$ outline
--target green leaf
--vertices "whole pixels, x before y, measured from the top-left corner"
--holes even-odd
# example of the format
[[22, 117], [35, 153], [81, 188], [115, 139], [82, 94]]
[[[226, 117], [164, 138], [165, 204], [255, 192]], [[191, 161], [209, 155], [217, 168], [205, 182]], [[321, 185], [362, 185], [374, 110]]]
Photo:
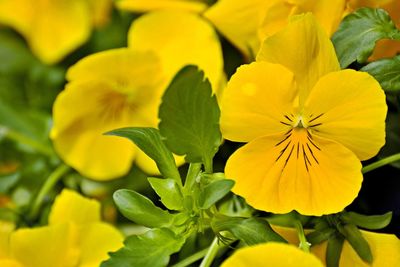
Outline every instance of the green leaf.
[[219, 128], [219, 124], [220, 112], [215, 95], [212, 96], [211, 86], [208, 80], [204, 78], [204, 73], [200, 71], [194, 66], [186, 66], [175, 77], [163, 96], [159, 111], [160, 122], [159, 127], [161, 135], [166, 138], [165, 142], [171, 151], [179, 155], [186, 155], [185, 160], [192, 163], [197, 162], [203, 162], [206, 168], [206, 172], [212, 172], [212, 159], [221, 143], [222, 137]]
[[392, 212], [388, 212], [382, 215], [377, 215], [369, 216], [360, 214], [353, 212], [346, 212], [341, 215], [341, 218], [345, 223], [354, 224], [358, 226], [366, 229], [373, 230], [381, 229], [385, 227], [390, 224], [392, 217]]
[[284, 239], [272, 229], [267, 221], [255, 217], [249, 218], [230, 217], [219, 215], [214, 218], [211, 223], [213, 230], [217, 233], [223, 231], [228, 231], [236, 237], [244, 242], [249, 246], [270, 241], [287, 243], [288, 242]]
[[116, 252], [110, 253], [110, 259], [102, 263], [100, 267], [166, 267], [169, 262], [171, 254], [178, 252], [183, 245], [185, 240], [182, 236], [178, 236], [168, 229], [152, 229], [144, 234], [137, 236], [131, 236], [126, 239], [124, 243], [124, 247], [120, 249]]
[[133, 127], [129, 128], [125, 128], [114, 130], [105, 134], [109, 135], [113, 135], [127, 138], [133, 142], [147, 155], [155, 161], [160, 172], [165, 178], [170, 178], [176, 181], [181, 185], [181, 179], [172, 154], [167, 148], [163, 142], [160, 135], [158, 130], [153, 128], [146, 128]]
[[326, 256], [326, 259], [327, 267], [339, 267], [340, 258], [344, 242], [344, 237], [338, 234], [332, 237], [328, 240]]
[[152, 188], [154, 189], [158, 196], [160, 196], [161, 200], [161, 201], [168, 209], [173, 210], [182, 210], [183, 208], [183, 197], [179, 187], [175, 180], [171, 179], [148, 178], [148, 180]]
[[4, 175], [0, 175], [0, 193], [6, 194], [5, 193], [11, 188], [19, 181], [21, 175], [20, 172], [15, 172], [10, 174]]
[[218, 180], [211, 183], [204, 187], [199, 196], [199, 207], [202, 209], [207, 209], [209, 208], [218, 201], [228, 194], [234, 185], [234, 181], [232, 180], [225, 179], [223, 180]]
[[154, 205], [151, 200], [144, 196], [136, 192], [131, 190], [122, 189], [116, 191], [113, 196], [115, 202], [120, 212], [127, 218], [138, 224], [144, 225], [144, 226], [152, 228], [159, 227], [168, 227], [172, 224], [173, 216], [166, 211]]
[[306, 237], [307, 241], [311, 243], [313, 245], [319, 244], [331, 238], [331, 237], [336, 231], [336, 229], [330, 228], [325, 228], [323, 229], [314, 231], [306, 235]]
[[373, 51], [377, 41], [383, 39], [400, 39], [400, 33], [386, 11], [382, 9], [361, 8], [353, 13], [345, 17], [339, 27], [338, 31], [333, 35], [332, 40], [342, 68], [345, 68], [355, 61], [362, 63], [366, 62]]
[[371, 63], [363, 67], [361, 70], [367, 72], [373, 76], [380, 84], [384, 90], [388, 92], [393, 91], [400, 91], [400, 55], [396, 56], [396, 57], [388, 59], [382, 59]]
[[357, 253], [361, 259], [369, 263], [372, 263], [373, 259], [372, 253], [370, 247], [368, 243], [362, 235], [358, 228], [353, 224], [346, 224], [348, 225], [341, 226], [339, 225], [338, 229], [339, 231], [346, 239]]

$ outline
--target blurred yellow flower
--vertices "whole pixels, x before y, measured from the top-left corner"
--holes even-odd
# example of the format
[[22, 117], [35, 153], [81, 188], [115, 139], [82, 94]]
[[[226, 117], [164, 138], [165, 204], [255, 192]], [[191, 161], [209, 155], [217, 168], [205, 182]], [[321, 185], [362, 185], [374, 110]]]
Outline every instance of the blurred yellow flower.
[[[400, 5], [398, 0], [348, 0], [347, 7], [347, 11], [352, 12], [361, 7], [381, 8], [385, 9], [389, 14], [397, 27], [400, 28]], [[400, 52], [400, 42], [392, 40], [384, 40], [377, 41], [377, 44], [374, 50], [373, 54], [370, 58], [370, 60], [375, 60], [383, 58], [389, 58], [394, 56]]]
[[117, 3], [117, 7], [121, 9], [136, 12], [145, 12], [163, 9], [173, 9], [184, 10], [192, 12], [196, 12], [198, 13], [203, 11], [207, 8], [207, 4], [201, 0], [118, 0]]
[[[347, 241], [344, 242], [339, 264], [339, 267], [347, 267], [351, 266], [360, 267], [368, 267], [400, 266], [400, 241], [394, 234], [387, 234], [377, 233], [361, 230], [363, 236], [370, 246], [373, 257], [372, 266], [361, 259]], [[273, 229], [283, 237], [291, 244], [298, 245], [299, 241], [296, 229], [277, 226], [273, 226]], [[319, 258], [325, 265], [327, 242], [323, 242], [323, 243], [316, 245], [311, 248], [311, 252]]]
[[264, 41], [256, 62], [240, 67], [230, 80], [224, 92], [221, 107], [221, 128], [224, 137], [229, 140], [248, 143], [238, 150], [229, 158], [225, 170], [227, 177], [236, 181], [233, 192], [245, 198], [247, 202], [255, 208], [276, 213], [285, 213], [295, 210], [306, 215], [319, 215], [339, 212], [356, 197], [361, 186], [362, 178], [360, 160], [366, 160], [375, 155], [385, 142], [385, 119], [387, 110], [385, 95], [378, 82], [369, 74], [352, 70], [340, 70], [333, 46], [328, 37], [310, 13], [304, 15], [294, 16], [288, 26], [273, 36]]
[[268, 242], [270, 243], [261, 244], [253, 246], [242, 248], [234, 252], [234, 254], [222, 263], [221, 267], [262, 267], [266, 266], [281, 267], [323, 267], [321, 261], [311, 253], [307, 253], [291, 245], [280, 243]]
[[260, 48], [260, 43], [268, 36], [270, 36], [283, 28], [288, 22], [289, 16], [308, 12], [312, 12], [328, 34], [332, 34], [339, 24], [345, 7], [345, 0], [321, 0], [317, 1], [311, 0], [273, 0], [269, 1], [261, 0], [251, 0], [247, 1], [235, 0], [220, 0], [206, 11], [204, 16], [212, 22], [220, 32], [247, 56], [255, 56]]
[[59, 0], [55, 1], [43, 0], [0, 0], [0, 24], [4, 24], [13, 28], [21, 34], [25, 38], [33, 53], [42, 61], [47, 64], [54, 64], [61, 60], [68, 54], [84, 43], [89, 37], [93, 26], [102, 25], [107, 21], [113, 0]]
[[[30, 229], [19, 229], [12, 232], [9, 227], [5, 230], [0, 227], [0, 260], [1, 266], [42, 267], [98, 267], [102, 261], [108, 259], [108, 252], [117, 250], [122, 246], [123, 236], [111, 225], [101, 222], [100, 215], [100, 205], [97, 201], [88, 199], [71, 190], [64, 189], [56, 199], [49, 216], [49, 225]], [[2, 251], [7, 253], [8, 255], [2, 254]], [[8, 243], [3, 241], [7, 238]]]
[[59, 95], [54, 105], [54, 123], [51, 136], [56, 150], [63, 160], [87, 177], [98, 180], [106, 180], [120, 177], [128, 172], [133, 161], [147, 173], [156, 174], [157, 170], [154, 162], [127, 140], [121, 138], [102, 135], [108, 131], [123, 127], [157, 127], [158, 120], [157, 116], [162, 94], [175, 74], [184, 66], [188, 64], [198, 65], [210, 79], [216, 91], [224, 80], [222, 52], [217, 35], [211, 26], [195, 14], [177, 11], [156, 11], [143, 16], [134, 22], [129, 32], [129, 48], [117, 49], [98, 53], [83, 59], [68, 70], [67, 77], [68, 83], [65, 90]]

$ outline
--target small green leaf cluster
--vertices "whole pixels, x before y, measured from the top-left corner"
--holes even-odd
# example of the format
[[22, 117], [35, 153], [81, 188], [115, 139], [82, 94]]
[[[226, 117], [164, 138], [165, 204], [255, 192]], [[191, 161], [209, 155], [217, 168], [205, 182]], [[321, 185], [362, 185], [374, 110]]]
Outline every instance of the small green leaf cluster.
[[[117, 252], [110, 254], [110, 259], [102, 264], [102, 267], [123, 266], [161, 267], [167, 265], [171, 254], [178, 252], [182, 247], [187, 239], [194, 234], [203, 233], [210, 229], [223, 241], [230, 243], [236, 240], [242, 240], [247, 246], [268, 241], [287, 242], [274, 232], [266, 220], [252, 217], [248, 218], [227, 216], [232, 205], [242, 205], [242, 208], [236, 207], [235, 215], [252, 214], [244, 211], [249, 209], [235, 197], [229, 199], [223, 207], [219, 210], [215, 204], [227, 196], [234, 185], [233, 181], [225, 178], [222, 173], [213, 173], [213, 158], [222, 142], [222, 138], [219, 128], [219, 120], [220, 112], [215, 95], [212, 95], [211, 85], [202, 72], [193, 66], [187, 66], [178, 73], [164, 94], [162, 103], [159, 110], [159, 117], [161, 121], [158, 130], [154, 128], [125, 128], [115, 130], [107, 134], [128, 138], [145, 153], [156, 162], [162, 178], [149, 177], [148, 181], [166, 209], [159, 208], [147, 197], [131, 190], [121, 189], [114, 193], [114, 200], [120, 212], [128, 219], [149, 229], [145, 234], [128, 237], [125, 241], [125, 246]], [[173, 152], [176, 155], [185, 155], [185, 160], [190, 163], [185, 179], [182, 178], [175, 163]]]
[[335, 267], [339, 266], [340, 257], [344, 241], [347, 240], [350, 245], [362, 260], [368, 263], [373, 263], [373, 257], [370, 246], [358, 228], [362, 228], [370, 230], [377, 230], [386, 227], [390, 222], [392, 218], [392, 212], [389, 212], [382, 215], [366, 216], [353, 212], [347, 212], [345, 211], [337, 214], [324, 216], [312, 219], [311, 222], [315, 230], [306, 236], [307, 240], [312, 245], [316, 245], [326, 241], [328, 243], [327, 248], [326, 259], [327, 267]]

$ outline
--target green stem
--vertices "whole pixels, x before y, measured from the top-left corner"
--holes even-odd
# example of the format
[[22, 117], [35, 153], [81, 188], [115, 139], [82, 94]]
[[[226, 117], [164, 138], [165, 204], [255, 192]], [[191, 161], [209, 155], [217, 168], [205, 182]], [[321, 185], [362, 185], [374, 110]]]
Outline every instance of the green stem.
[[170, 267], [184, 267], [188, 266], [204, 257], [207, 253], [208, 252], [208, 248], [205, 249], [200, 251], [194, 254], [179, 262], [172, 266]]
[[195, 183], [196, 182], [196, 178], [198, 175], [201, 169], [201, 164], [199, 163], [192, 163], [189, 165], [189, 169], [187, 173], [185, 184], [184, 189], [185, 187], [186, 192], [189, 192], [192, 187]]
[[40, 190], [33, 203], [29, 216], [32, 219], [36, 218], [38, 214], [43, 201], [45, 197], [49, 192], [55, 185], [70, 169], [70, 167], [64, 164], [62, 164], [53, 171], [46, 180]]
[[205, 169], [205, 173], [212, 174], [213, 172], [213, 163], [212, 158], [208, 157], [205, 157], [204, 167]]
[[213, 261], [217, 254], [220, 247], [218, 243], [218, 239], [219, 238], [215, 237], [207, 252], [206, 256], [204, 258], [199, 267], [210, 267]]
[[362, 168], [362, 173], [367, 173], [378, 168], [386, 165], [400, 160], [400, 153], [396, 153], [398, 154], [395, 154], [377, 161]]
[[25, 135], [21, 134], [16, 131], [9, 129], [7, 129], [5, 133], [6, 133], [5, 136], [10, 139], [18, 143], [24, 144], [34, 149], [38, 152], [42, 154], [50, 157], [54, 156], [54, 152], [48, 147]]
[[297, 231], [298, 235], [300, 241], [299, 248], [306, 252], [310, 252], [310, 244], [307, 240], [305, 236], [305, 235], [302, 223], [298, 220], [297, 219], [294, 223], [294, 225]]

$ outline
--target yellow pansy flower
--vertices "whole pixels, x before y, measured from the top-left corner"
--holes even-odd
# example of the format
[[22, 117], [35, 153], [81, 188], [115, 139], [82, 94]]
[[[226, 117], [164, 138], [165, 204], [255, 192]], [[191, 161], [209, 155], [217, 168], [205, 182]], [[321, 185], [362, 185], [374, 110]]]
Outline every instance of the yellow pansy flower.
[[13, 232], [8, 231], [7, 256], [0, 259], [1, 266], [42, 267], [98, 267], [102, 261], [108, 259], [108, 252], [117, 250], [122, 246], [123, 236], [115, 228], [108, 224], [101, 222], [100, 217], [100, 204], [96, 201], [85, 198], [73, 191], [65, 189], [56, 199], [49, 216], [49, 225], [30, 229], [19, 229]]
[[108, 17], [111, 8], [112, 0], [59, 0], [55, 1], [43, 0], [0, 0], [0, 24], [4, 24], [10, 26], [23, 35], [34, 54], [42, 61], [47, 64], [52, 64], [56, 63], [85, 42], [89, 37], [93, 26], [104, 24]]
[[[348, 0], [347, 9], [348, 12], [352, 12], [359, 8], [363, 7], [380, 8], [385, 9], [389, 14], [397, 27], [400, 28], [400, 5], [398, 0]], [[385, 39], [378, 41], [370, 60], [375, 60], [383, 58], [389, 58], [394, 56], [400, 52], [400, 41], [390, 40]]]
[[254, 208], [276, 213], [285, 213], [295, 210], [306, 215], [319, 215], [339, 212], [357, 196], [362, 183], [361, 165], [360, 160], [365, 160], [375, 156], [385, 142], [385, 119], [387, 110], [385, 95], [378, 82], [369, 74], [352, 70], [340, 70], [333, 46], [328, 37], [310, 13], [293, 17], [289, 25], [275, 35], [264, 41], [256, 62], [240, 67], [227, 84], [221, 106], [221, 128], [224, 137], [229, 140], [248, 143], [239, 149], [228, 159], [225, 170], [227, 177], [236, 181], [233, 192], [245, 198]]
[[207, 4], [201, 0], [118, 0], [117, 3], [117, 7], [121, 9], [136, 12], [145, 12], [163, 9], [175, 9], [182, 10], [199, 13], [203, 11], [207, 8]]
[[194, 14], [180, 11], [157, 11], [144, 15], [134, 22], [129, 32], [129, 48], [116, 49], [102, 52], [86, 57], [70, 68], [67, 74], [68, 83], [65, 90], [57, 97], [53, 110], [54, 123], [51, 136], [56, 150], [63, 160], [87, 177], [98, 180], [107, 180], [124, 176], [129, 170], [133, 161], [147, 173], [156, 174], [157, 170], [155, 163], [129, 141], [118, 137], [104, 136], [103, 133], [122, 127], [157, 127], [158, 120], [157, 116], [162, 94], [176, 73], [184, 66], [190, 64], [198, 65], [206, 74], [216, 89], [224, 78], [222, 53], [217, 34], [209, 24]]
[[290, 15], [300, 14], [306, 12], [312, 12], [316, 17], [328, 34], [332, 34], [340, 23], [345, 6], [345, 0], [273, 0], [269, 1], [261, 0], [251, 0], [247, 1], [235, 0], [220, 0], [206, 11], [204, 15], [214, 24], [219, 31], [246, 55], [254, 55], [258, 52], [261, 42], [268, 36], [270, 36], [283, 28], [288, 22]]
[[[367, 267], [400, 266], [400, 240], [395, 235], [391, 234], [376, 233], [362, 230], [360, 230], [363, 236], [370, 246], [373, 257], [373, 260], [372, 264], [368, 264], [361, 259], [347, 241], [344, 242], [339, 264], [340, 267], [347, 267], [351, 266], [362, 267]], [[277, 226], [273, 226], [273, 229], [283, 237], [291, 244], [298, 245], [299, 241], [296, 229]], [[325, 265], [327, 242], [322, 243], [311, 247], [311, 252], [319, 258]]]
[[234, 254], [224, 261], [221, 267], [262, 267], [266, 266], [281, 267], [323, 267], [321, 261], [311, 253], [307, 253], [291, 245], [281, 243], [269, 242], [270, 243], [261, 244], [253, 246], [242, 248], [234, 252]]

